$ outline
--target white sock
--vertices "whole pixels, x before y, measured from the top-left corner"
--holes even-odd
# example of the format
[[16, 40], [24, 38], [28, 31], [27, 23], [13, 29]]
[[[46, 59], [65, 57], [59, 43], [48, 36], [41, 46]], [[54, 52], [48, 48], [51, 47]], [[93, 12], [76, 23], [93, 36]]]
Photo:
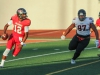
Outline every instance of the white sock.
[[2, 58], [0, 66], [4, 66], [5, 59], [4, 61]]

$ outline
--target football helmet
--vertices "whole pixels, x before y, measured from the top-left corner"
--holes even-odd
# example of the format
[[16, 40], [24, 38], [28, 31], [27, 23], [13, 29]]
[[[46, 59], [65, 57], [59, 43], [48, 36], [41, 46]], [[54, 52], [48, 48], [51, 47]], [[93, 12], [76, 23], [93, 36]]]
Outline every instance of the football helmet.
[[78, 12], [78, 17], [80, 21], [84, 21], [86, 17], [86, 11], [84, 9], [80, 9]]
[[98, 16], [99, 16], [100, 19], [100, 11]]
[[19, 8], [17, 11], [17, 15], [20, 19], [24, 20], [22, 19], [26, 19], [27, 15], [27, 13], [25, 9], [23, 8]]

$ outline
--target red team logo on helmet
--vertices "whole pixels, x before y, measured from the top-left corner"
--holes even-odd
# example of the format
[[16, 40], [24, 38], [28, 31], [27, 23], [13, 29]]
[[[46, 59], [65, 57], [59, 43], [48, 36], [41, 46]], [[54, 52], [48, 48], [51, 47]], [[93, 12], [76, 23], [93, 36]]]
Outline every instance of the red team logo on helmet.
[[22, 14], [23, 14], [22, 10], [18, 10], [19, 13]]

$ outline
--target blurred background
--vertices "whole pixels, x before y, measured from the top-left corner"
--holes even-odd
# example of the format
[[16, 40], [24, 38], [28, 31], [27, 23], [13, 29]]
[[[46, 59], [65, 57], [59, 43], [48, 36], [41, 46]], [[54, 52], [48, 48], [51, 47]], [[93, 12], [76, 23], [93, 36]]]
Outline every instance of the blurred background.
[[[0, 30], [3, 30], [4, 25], [9, 21], [12, 15], [16, 14], [17, 9], [20, 8], [24, 8], [26, 9], [28, 13], [28, 17], [31, 19], [32, 23], [30, 27], [30, 30], [60, 30], [65, 29], [72, 23], [72, 19], [75, 17], [77, 17], [77, 13], [79, 9], [85, 9], [87, 14], [86, 15], [94, 18], [94, 24], [97, 18], [98, 18], [98, 14], [100, 10], [100, 0], [0, 0], [0, 21], [1, 19], [0, 24]], [[10, 25], [9, 30], [13, 29], [12, 28]]]

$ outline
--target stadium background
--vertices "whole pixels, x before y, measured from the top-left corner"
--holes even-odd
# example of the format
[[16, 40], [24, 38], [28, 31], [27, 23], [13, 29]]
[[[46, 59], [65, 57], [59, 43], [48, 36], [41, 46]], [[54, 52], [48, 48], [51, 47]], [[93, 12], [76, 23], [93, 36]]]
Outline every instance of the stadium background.
[[[65, 29], [71, 24], [73, 18], [76, 17], [77, 17], [77, 11], [82, 8], [86, 10], [87, 14], [87, 16], [90, 16], [94, 18], [94, 24], [97, 18], [98, 18], [98, 14], [100, 10], [100, 1], [98, 0], [83, 0], [85, 1], [81, 0], [23, 0], [25, 1], [21, 0], [9, 0], [11, 1], [5, 0], [0, 0], [0, 10], [1, 8], [0, 15], [1, 13], [0, 18], [1, 22], [0, 23], [0, 36], [2, 33], [2, 31], [5, 24], [9, 21], [11, 16], [15, 14], [17, 9], [21, 7], [25, 8], [26, 9], [28, 13], [28, 17], [31, 19], [32, 23], [30, 27], [30, 33], [29, 37], [33, 37], [38, 38], [43, 37], [41, 38], [48, 37], [59, 37], [62, 33], [64, 30]], [[75, 32], [74, 29], [68, 36], [68, 37], [72, 37]], [[8, 33], [10, 33], [12, 28], [12, 26], [10, 26], [8, 30]], [[92, 33], [92, 36], [94, 36], [94, 33]], [[55, 33], [56, 35], [53, 34]], [[47, 33], [48, 32], [50, 33]], [[43, 34], [45, 35], [42, 35]], [[70, 35], [72, 36], [69, 36]]]
[[[100, 75], [100, 65], [100, 61], [97, 56], [98, 53], [100, 53], [100, 49], [97, 49], [95, 46], [95, 42], [94, 44], [95, 39], [91, 39], [90, 43], [86, 49], [84, 50], [79, 58], [76, 62], [78, 63], [74, 65], [72, 65], [70, 64], [70, 60], [74, 53], [74, 51], [69, 51], [68, 48], [69, 43], [71, 39], [61, 40], [60, 37], [65, 29], [69, 26], [73, 18], [77, 16], [77, 11], [81, 8], [85, 9], [87, 13], [87, 16], [90, 16], [94, 18], [94, 24], [98, 16], [98, 14], [100, 10], [100, 4], [99, 0], [0, 0], [0, 36], [3, 32], [3, 28], [5, 24], [9, 21], [11, 16], [16, 13], [16, 10], [21, 7], [25, 8], [27, 10], [29, 18], [32, 20], [32, 24], [31, 24], [29, 33], [29, 37], [33, 37], [33, 39], [31, 39], [29, 38], [26, 42], [27, 46], [24, 46], [22, 51], [21, 52], [18, 56], [13, 58], [12, 55], [13, 49], [10, 53], [6, 61], [5, 66], [4, 68], [0, 68], [0, 75]], [[2, 53], [4, 52], [6, 44], [6, 41], [4, 41], [0, 39], [0, 56], [2, 59]], [[72, 32], [65, 37], [70, 38], [75, 34], [75, 33], [75, 29], [74, 28]], [[12, 27], [11, 25], [7, 32], [8, 33], [10, 34], [11, 32]], [[94, 37], [94, 33], [92, 33], [91, 36]], [[54, 38], [54, 39], [47, 39], [48, 38]], [[55, 39], [56, 38], [58, 38], [60, 39]], [[44, 39], [39, 39], [42, 38]]]

